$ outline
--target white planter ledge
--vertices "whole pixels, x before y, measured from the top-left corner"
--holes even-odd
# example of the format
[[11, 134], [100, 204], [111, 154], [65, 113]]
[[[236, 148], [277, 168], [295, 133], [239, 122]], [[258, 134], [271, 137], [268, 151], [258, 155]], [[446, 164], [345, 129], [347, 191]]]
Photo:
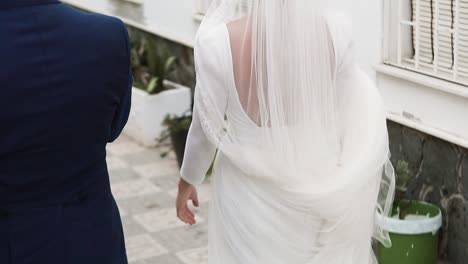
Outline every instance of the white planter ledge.
[[147, 147], [153, 147], [157, 145], [157, 140], [164, 129], [162, 125], [163, 120], [168, 114], [173, 115], [181, 115], [191, 108], [191, 92], [190, 88], [171, 82], [167, 81], [166, 84], [177, 88], [169, 90], [167, 90], [155, 95], [150, 95], [141, 89], [133, 88], [132, 101], [132, 106], [128, 122], [124, 130], [124, 133], [141, 144]]
[[144, 3], [144, 0], [121, 0], [125, 2], [129, 2], [135, 4], [140, 5]]

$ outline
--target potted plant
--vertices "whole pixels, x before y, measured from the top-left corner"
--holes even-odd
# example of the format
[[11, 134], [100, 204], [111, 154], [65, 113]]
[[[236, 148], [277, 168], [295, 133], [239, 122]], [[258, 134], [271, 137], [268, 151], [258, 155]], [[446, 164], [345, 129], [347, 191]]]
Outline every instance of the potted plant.
[[134, 86], [132, 98], [132, 107], [125, 133], [143, 145], [148, 147], [152, 147], [156, 146], [156, 140], [163, 130], [162, 123], [164, 119], [167, 115], [181, 115], [190, 108], [191, 102], [191, 93], [190, 88], [166, 80], [166, 76], [174, 70], [174, 64], [177, 58], [170, 55], [169, 50], [166, 45], [157, 45], [155, 41], [151, 38], [145, 38], [136, 38], [132, 40], [132, 68], [134, 76]]
[[436, 205], [421, 201], [405, 199], [408, 183], [411, 178], [411, 174], [406, 161], [399, 160], [397, 164], [396, 169], [397, 182], [395, 200], [391, 217], [377, 215], [377, 224], [390, 234], [391, 243], [391, 247], [386, 247], [381, 243], [379, 243], [379, 264], [436, 264], [437, 258], [439, 235], [439, 230], [442, 224], [442, 214], [440, 209]]
[[[187, 112], [180, 116], [172, 115], [167, 115], [163, 122], [165, 128], [162, 132], [160, 137], [158, 141], [158, 146], [169, 146], [168, 151], [172, 150], [175, 154], [179, 167], [181, 167], [184, 155], [186, 142], [189, 129], [192, 121], [192, 117], [191, 112]], [[168, 155], [167, 151], [162, 152], [161, 156], [164, 157]]]

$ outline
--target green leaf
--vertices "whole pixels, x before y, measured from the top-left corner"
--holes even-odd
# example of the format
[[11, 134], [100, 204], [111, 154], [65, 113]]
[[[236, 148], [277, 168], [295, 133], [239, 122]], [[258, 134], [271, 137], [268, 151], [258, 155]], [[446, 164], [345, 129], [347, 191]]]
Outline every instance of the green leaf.
[[134, 47], [132, 50], [131, 48], [131, 62], [132, 68], [136, 68], [136, 67], [140, 66], [140, 62], [137, 51]]
[[156, 46], [153, 39], [149, 37], [146, 43], [147, 53], [147, 59], [150, 72], [151, 75], [157, 75], [158, 69], [158, 53], [156, 49]]
[[150, 81], [147, 87], [147, 92], [150, 94], [154, 94], [155, 90], [156, 91], [158, 79], [160, 78], [157, 77], [153, 77]]
[[[151, 94], [156, 94], [163, 91], [169, 89], [164, 84], [169, 71], [171, 70], [177, 58], [174, 56], [170, 56], [170, 51], [167, 45], [163, 43], [156, 42], [156, 40], [152, 38], [148, 38], [145, 44], [146, 50], [146, 57], [148, 68], [147, 72], [151, 81], [148, 81], [148, 87], [147, 91]], [[153, 78], [157, 78], [155, 82]]]
[[170, 56], [172, 57], [169, 57], [166, 61], [164, 69], [165, 70], [165, 74], [167, 74], [170, 70], [172, 66], [175, 62], [177, 58], [174, 56]]

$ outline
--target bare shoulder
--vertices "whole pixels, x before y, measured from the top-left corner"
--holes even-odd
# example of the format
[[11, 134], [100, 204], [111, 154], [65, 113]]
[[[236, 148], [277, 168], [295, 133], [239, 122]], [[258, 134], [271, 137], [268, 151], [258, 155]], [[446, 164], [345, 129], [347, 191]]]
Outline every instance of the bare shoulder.
[[245, 39], [246, 35], [246, 34], [251, 29], [247, 28], [248, 18], [244, 17], [237, 20], [232, 21], [227, 24], [227, 28], [229, 33], [230, 40], [232, 45], [235, 46], [240, 43]]
[[246, 17], [233, 21], [227, 24], [227, 28], [228, 30], [231, 49], [233, 60], [234, 65], [240, 62], [236, 61], [241, 57], [249, 56], [251, 47], [251, 26], [249, 26], [249, 19]]
[[230, 34], [232, 34], [232, 36], [241, 35], [245, 32], [245, 28], [247, 23], [247, 18], [240, 18], [240, 19], [232, 21], [227, 24], [227, 28], [228, 28]]

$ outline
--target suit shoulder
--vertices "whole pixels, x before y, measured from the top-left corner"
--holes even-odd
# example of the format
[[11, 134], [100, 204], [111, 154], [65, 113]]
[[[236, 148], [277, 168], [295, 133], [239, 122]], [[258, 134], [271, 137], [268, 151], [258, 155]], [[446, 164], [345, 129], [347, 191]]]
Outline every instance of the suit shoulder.
[[96, 38], [101, 40], [118, 41], [124, 41], [128, 34], [124, 23], [119, 19], [115, 17], [99, 14], [86, 12], [64, 5], [62, 20], [69, 28], [79, 35], [83, 34], [84, 36]]
[[75, 54], [81, 54], [99, 59], [113, 65], [110, 67], [120, 67], [119, 72], [124, 72], [128, 71], [128, 65], [130, 62], [130, 42], [127, 30], [125, 25], [120, 19], [113, 17], [100, 14], [90, 13], [84, 12], [65, 5], [61, 12], [57, 12], [57, 16], [54, 22], [60, 29], [59, 31], [67, 47], [71, 48]]
[[93, 28], [95, 33], [100, 36], [106, 38], [110, 38], [110, 40], [117, 41], [117, 40], [124, 41], [126, 38], [128, 33], [125, 25], [122, 20], [115, 17], [98, 14], [88, 14], [88, 18], [87, 24]]
[[68, 19], [80, 20], [84, 23], [99, 23], [102, 25], [114, 26], [123, 25], [123, 22], [119, 19], [115, 17], [102, 14], [94, 13], [80, 10], [62, 3], [60, 6], [61, 9], [57, 11], [65, 15]]
[[92, 14], [88, 14], [90, 20], [91, 20], [95, 23], [97, 23], [102, 27], [108, 30], [109, 30], [122, 33], [125, 29], [126, 28], [124, 23], [121, 19], [114, 17], [100, 14], [96, 14], [94, 13]]
[[130, 42], [127, 29], [126, 26], [123, 21], [115, 17], [100, 15], [96, 14], [97, 18], [101, 21], [103, 30], [108, 32], [109, 35], [107, 36], [111, 41], [115, 40], [116, 42], [120, 43], [125, 46], [123, 48], [128, 49], [130, 44], [128, 43]]

